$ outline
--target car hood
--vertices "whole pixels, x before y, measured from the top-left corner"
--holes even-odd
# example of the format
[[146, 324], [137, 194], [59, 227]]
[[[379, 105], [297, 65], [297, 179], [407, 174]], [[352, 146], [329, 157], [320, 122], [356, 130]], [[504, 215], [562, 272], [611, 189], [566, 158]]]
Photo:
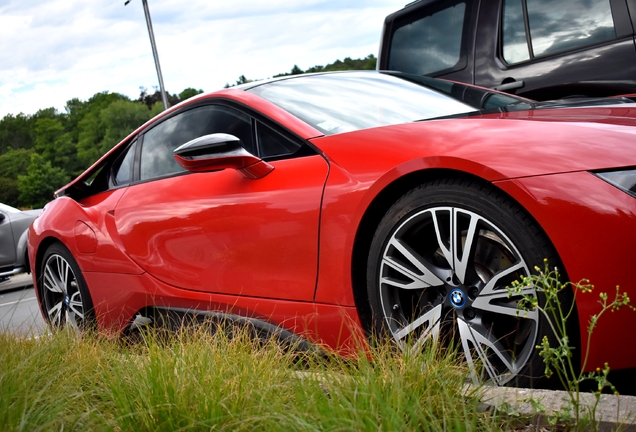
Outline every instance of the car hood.
[[[440, 168], [466, 171], [492, 181], [565, 172], [611, 169], [636, 165], [636, 104], [598, 107], [531, 110], [425, 121], [370, 129], [311, 140], [335, 162], [346, 165], [347, 169], [355, 171], [376, 167], [381, 172], [383, 168], [396, 167], [401, 170]], [[357, 154], [353, 160], [350, 154]]]

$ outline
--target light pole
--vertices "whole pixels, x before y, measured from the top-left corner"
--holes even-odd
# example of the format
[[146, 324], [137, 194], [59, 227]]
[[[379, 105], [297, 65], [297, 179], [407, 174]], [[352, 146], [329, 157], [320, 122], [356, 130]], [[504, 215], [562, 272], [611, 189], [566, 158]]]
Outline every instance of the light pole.
[[[164, 107], [164, 111], [169, 107], [162, 76], [154, 35], [150, 14], [147, 2], [147, 0], [142, 0], [143, 5], [150, 39], [154, 59], [158, 77], [161, 96]], [[127, 5], [132, 0], [126, 0], [124, 5]]]

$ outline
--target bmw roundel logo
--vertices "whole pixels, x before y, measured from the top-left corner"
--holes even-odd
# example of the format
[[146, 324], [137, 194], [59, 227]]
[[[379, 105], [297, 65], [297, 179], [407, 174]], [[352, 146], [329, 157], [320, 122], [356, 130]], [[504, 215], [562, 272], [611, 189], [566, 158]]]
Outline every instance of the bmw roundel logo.
[[464, 293], [459, 289], [453, 289], [450, 294], [450, 300], [452, 305], [457, 308], [460, 308], [464, 306], [466, 302], [466, 297]]

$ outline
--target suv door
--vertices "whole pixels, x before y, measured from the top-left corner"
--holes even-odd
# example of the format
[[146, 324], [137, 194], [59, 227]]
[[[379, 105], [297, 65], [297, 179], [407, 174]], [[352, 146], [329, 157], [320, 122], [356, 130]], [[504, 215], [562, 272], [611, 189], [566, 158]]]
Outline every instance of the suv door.
[[514, 93], [539, 100], [555, 99], [567, 96], [599, 96], [636, 91], [636, 52], [634, 44], [633, 30], [625, 0], [562, 0], [558, 2], [551, 0], [502, 0], [498, 2], [481, 1], [478, 29], [476, 35], [474, 84]]

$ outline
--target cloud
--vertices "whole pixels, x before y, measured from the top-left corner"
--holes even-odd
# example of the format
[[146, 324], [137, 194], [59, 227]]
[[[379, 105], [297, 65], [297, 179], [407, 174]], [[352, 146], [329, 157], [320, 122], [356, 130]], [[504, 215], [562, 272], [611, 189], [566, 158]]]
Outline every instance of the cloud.
[[[308, 0], [304, 2], [240, 0], [211, 2], [203, 0], [148, 0], [165, 83], [169, 92], [177, 93], [189, 86], [210, 91], [220, 88], [227, 82], [232, 83], [242, 74], [252, 79], [269, 77], [275, 74], [288, 71], [295, 63], [302, 68], [328, 63], [349, 56], [355, 58], [377, 53], [384, 16], [404, 6], [404, 1], [358, 1]], [[30, 114], [41, 108], [52, 107], [62, 110], [66, 101], [75, 97], [86, 99], [100, 91], [120, 92], [134, 98], [138, 96], [140, 87], [152, 88], [158, 84], [141, 0], [134, 0], [124, 8], [124, 1], [100, 0], [83, 1], [71, 0], [9, 0], [0, 9], [0, 116], [22, 112]]]

